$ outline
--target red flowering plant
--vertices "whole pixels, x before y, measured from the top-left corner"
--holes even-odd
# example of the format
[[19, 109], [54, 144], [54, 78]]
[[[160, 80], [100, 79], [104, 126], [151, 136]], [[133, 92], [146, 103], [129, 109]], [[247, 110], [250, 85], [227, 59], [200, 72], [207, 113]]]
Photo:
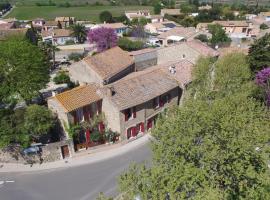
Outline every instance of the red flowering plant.
[[91, 43], [95, 43], [96, 45], [98, 53], [99, 52], [101, 52], [116, 46], [117, 44], [117, 39], [118, 41], [117, 35], [114, 29], [110, 28], [107, 28], [101, 27], [99, 28], [95, 28], [89, 31], [88, 34], [88, 41]]
[[270, 107], [270, 67], [266, 67], [268, 68], [263, 69], [256, 74], [256, 78], [255, 80], [257, 85], [263, 89], [265, 93], [265, 101], [267, 106]]

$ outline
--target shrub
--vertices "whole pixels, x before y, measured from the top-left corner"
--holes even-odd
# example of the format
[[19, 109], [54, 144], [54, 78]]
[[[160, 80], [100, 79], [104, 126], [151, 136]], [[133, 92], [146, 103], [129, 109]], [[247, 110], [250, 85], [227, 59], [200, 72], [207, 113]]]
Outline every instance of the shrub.
[[120, 38], [118, 42], [118, 46], [124, 50], [129, 51], [133, 51], [142, 49], [144, 47], [144, 43], [141, 41], [132, 41], [127, 38], [123, 37], [124, 38]]
[[59, 84], [68, 83], [66, 84], [70, 83], [70, 78], [66, 73], [62, 71], [63, 72], [60, 72], [55, 76], [53, 80], [55, 84]]
[[200, 34], [194, 38], [197, 39], [201, 41], [202, 42], [208, 42], [209, 41], [207, 36], [204, 34]]
[[264, 30], [269, 28], [270, 27], [266, 24], [264, 23], [260, 25], [260, 29]]
[[84, 55], [79, 53], [71, 53], [68, 57], [68, 59], [74, 61], [78, 62], [80, 60], [84, 57]]
[[65, 45], [71, 45], [75, 44], [74, 40], [67, 40], [65, 43]]
[[102, 136], [99, 132], [95, 131], [94, 132], [90, 134], [90, 138], [92, 142], [100, 142], [102, 140]]

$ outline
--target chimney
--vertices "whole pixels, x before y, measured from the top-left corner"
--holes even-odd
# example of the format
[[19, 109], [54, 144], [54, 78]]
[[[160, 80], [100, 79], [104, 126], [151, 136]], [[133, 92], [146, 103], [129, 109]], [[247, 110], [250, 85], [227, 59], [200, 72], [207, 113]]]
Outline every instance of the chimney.
[[114, 96], [116, 92], [115, 91], [113, 86], [110, 86], [109, 88], [108, 86], [107, 95], [110, 97]]

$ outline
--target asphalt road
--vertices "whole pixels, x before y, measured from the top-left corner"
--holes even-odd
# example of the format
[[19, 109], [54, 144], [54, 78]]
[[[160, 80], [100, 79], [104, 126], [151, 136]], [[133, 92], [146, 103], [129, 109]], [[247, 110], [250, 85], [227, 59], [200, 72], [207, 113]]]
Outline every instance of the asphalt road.
[[133, 162], [139, 163], [145, 161], [150, 161], [151, 156], [151, 152], [148, 144], [143, 144], [124, 154], [100, 162], [77, 167], [36, 172], [20, 173], [0, 173], [0, 200], [95, 200], [99, 193], [102, 192], [106, 195], [117, 195], [117, 178], [124, 170], [128, 169], [128, 166]]

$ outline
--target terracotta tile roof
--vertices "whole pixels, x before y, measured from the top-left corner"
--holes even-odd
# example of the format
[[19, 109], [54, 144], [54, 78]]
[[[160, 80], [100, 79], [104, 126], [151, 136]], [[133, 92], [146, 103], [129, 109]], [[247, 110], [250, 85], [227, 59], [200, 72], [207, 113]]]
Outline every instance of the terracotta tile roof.
[[133, 73], [118, 81], [105, 87], [114, 91], [114, 95], [110, 96], [111, 101], [117, 106], [119, 110], [123, 110], [146, 102], [167, 92], [179, 86], [177, 81], [171, 77], [161, 69], [155, 67], [151, 67], [143, 71]]
[[196, 30], [194, 29], [196, 28], [190, 27], [187, 28], [183, 27], [176, 27], [166, 32], [162, 33], [158, 36], [158, 38], [163, 39], [165, 39], [170, 36], [180, 36], [186, 38], [188, 38], [192, 36], [197, 34]]
[[106, 24], [100, 24], [101, 27], [108, 28], [116, 29], [123, 28], [127, 28], [127, 26], [122, 23], [108, 23]]
[[203, 56], [208, 56], [215, 57], [219, 55], [218, 51], [217, 51], [210, 47], [206, 44], [198, 40], [191, 40], [193, 41], [188, 41], [187, 44], [189, 46], [200, 53]]
[[102, 99], [101, 98], [97, 93], [96, 94], [97, 88], [95, 85], [83, 85], [85, 86], [80, 86], [73, 89], [56, 95], [54, 98], [62, 105], [66, 112], [70, 112], [95, 102]]
[[[163, 64], [165, 65], [160, 65], [156, 66], [158, 67], [168, 74], [170, 76], [176, 80], [182, 88], [186, 85], [192, 81], [192, 72], [194, 65], [194, 64], [187, 60], [181, 60], [181, 61], [174, 63], [174, 62]], [[175, 70], [174, 73], [170, 73], [174, 70]], [[171, 68], [171, 72], [170, 70]]]
[[147, 53], [154, 52], [157, 50], [153, 48], [146, 48], [144, 49], [143, 49], [135, 51], [129, 52], [130, 57], [131, 56], [134, 56], [143, 54]]
[[129, 56], [128, 52], [122, 50], [121, 48], [117, 47], [113, 47], [113, 48], [97, 54], [93, 56], [89, 56], [83, 59], [84, 64], [85, 63], [95, 71], [102, 79], [106, 79], [111, 77], [130, 66], [130, 65], [134, 64], [134, 63], [133, 59]]
[[45, 21], [45, 24], [43, 25], [48, 26], [57, 26], [58, 25], [58, 21]]
[[41, 34], [42, 37], [46, 37], [50, 36], [57, 37], [69, 37], [72, 33], [72, 31], [68, 29], [53, 29], [55, 30], [47, 31], [42, 31]]
[[229, 27], [235, 27], [233, 26], [240, 27], [247, 27], [248, 25], [249, 24], [245, 21], [214, 21], [213, 23], [219, 24], [224, 27], [224, 26]]

